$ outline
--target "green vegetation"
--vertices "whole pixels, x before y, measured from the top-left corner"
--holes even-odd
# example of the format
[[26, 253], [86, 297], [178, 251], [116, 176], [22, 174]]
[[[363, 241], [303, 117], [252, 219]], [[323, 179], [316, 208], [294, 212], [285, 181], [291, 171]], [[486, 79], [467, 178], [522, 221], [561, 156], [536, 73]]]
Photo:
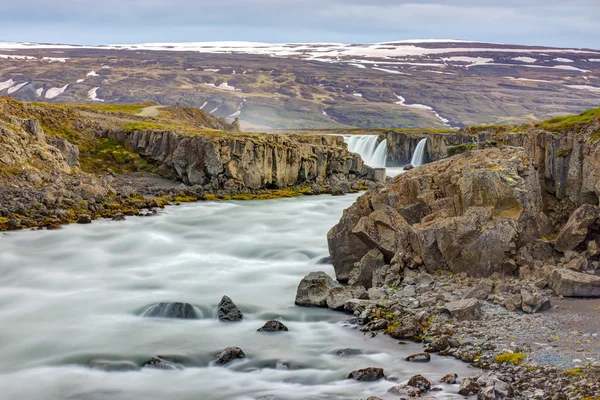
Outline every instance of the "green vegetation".
[[478, 148], [478, 144], [469, 143], [467, 144], [462, 144], [448, 147], [448, 155], [450, 156], [454, 156], [454, 155], [466, 152], [466, 151]]
[[272, 199], [289, 198], [315, 194], [311, 187], [304, 187], [302, 188], [287, 188], [274, 190], [270, 190], [260, 193], [252, 193], [232, 195], [226, 195], [206, 194], [203, 199], [209, 201], [224, 200], [265, 200]]
[[82, 105], [79, 107], [89, 109], [101, 112], [122, 113], [134, 115], [140, 113], [145, 106], [150, 105], [147, 103], [140, 104], [96, 104]]
[[165, 126], [158, 124], [146, 122], [129, 122], [124, 128], [124, 130], [129, 131], [154, 130], [165, 130]]
[[585, 124], [593, 122], [596, 119], [600, 119], [600, 107], [598, 108], [592, 109], [584, 112], [580, 114], [553, 118], [542, 122], [536, 125], [542, 128], [551, 131], [559, 131], [568, 129], [575, 126], [579, 126]]
[[559, 157], [566, 157], [570, 156], [572, 150], [570, 149], [566, 150], [561, 150], [557, 152], [556, 156]]
[[80, 162], [82, 170], [93, 173], [112, 171], [117, 173], [138, 172], [154, 172], [154, 166], [139, 156], [138, 154], [128, 150], [119, 143], [111, 139], [102, 138], [94, 141], [90, 147], [81, 149], [80, 158]]
[[523, 353], [506, 353], [502, 354], [499, 354], [495, 357], [494, 362], [499, 364], [506, 363], [517, 365], [521, 363], [526, 357], [527, 356]]
[[582, 368], [578, 367], [574, 368], [565, 370], [564, 374], [567, 376], [581, 376], [583, 375], [583, 371]]

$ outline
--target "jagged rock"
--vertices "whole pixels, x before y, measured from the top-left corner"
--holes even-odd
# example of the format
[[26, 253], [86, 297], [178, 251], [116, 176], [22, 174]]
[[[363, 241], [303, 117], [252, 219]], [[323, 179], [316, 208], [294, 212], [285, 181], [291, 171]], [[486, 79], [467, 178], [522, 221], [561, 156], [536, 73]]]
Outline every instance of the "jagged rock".
[[219, 320], [229, 322], [236, 322], [242, 320], [243, 316], [241, 312], [238, 308], [228, 296], [223, 296], [222, 299], [218, 305], [218, 316]]
[[458, 393], [461, 395], [465, 396], [477, 394], [481, 389], [481, 386], [477, 383], [475, 379], [471, 378], [466, 378], [461, 382], [460, 387]]
[[494, 400], [497, 398], [495, 392], [494, 387], [486, 387], [477, 393], [477, 400]]
[[481, 316], [481, 305], [478, 299], [464, 299], [447, 303], [444, 307], [445, 310], [450, 313], [451, 317], [456, 319], [460, 321], [463, 320], [479, 319]]
[[507, 298], [503, 300], [502, 304], [507, 310], [512, 311], [516, 311], [520, 309], [522, 305], [522, 299], [521, 294], [518, 293], [516, 294], [511, 295]]
[[267, 322], [260, 328], [256, 331], [263, 332], [274, 332], [289, 331], [289, 330], [284, 324], [279, 321], [275, 320], [272, 320]]
[[395, 339], [400, 339], [409, 338], [411, 339], [416, 336], [420, 331], [421, 326], [418, 321], [414, 316], [410, 315], [406, 315], [399, 320], [398, 323], [391, 326], [388, 332], [389, 336]]
[[192, 304], [186, 303], [174, 302], [176, 303], [160, 303], [153, 306], [144, 313], [143, 317], [166, 318], [195, 319], [200, 318], [196, 310]]
[[350, 373], [347, 377], [347, 379], [353, 379], [359, 381], [374, 381], [379, 380], [384, 378], [384, 371], [382, 368], [371, 367], [363, 369], [356, 370]]
[[532, 314], [538, 312], [546, 311], [551, 308], [550, 299], [542, 295], [538, 292], [533, 293], [522, 289], [521, 294], [522, 302], [521, 307], [524, 312]]
[[50, 138], [49, 141], [50, 144], [58, 149], [69, 166], [79, 168], [80, 166], [78, 158], [79, 156], [79, 149], [76, 145], [72, 144], [64, 138]]
[[312, 272], [302, 279], [298, 287], [295, 302], [296, 305], [303, 306], [310, 306], [327, 307], [327, 297], [331, 288], [342, 286], [324, 272], [320, 271], [318, 272]]
[[451, 347], [450, 341], [451, 337], [447, 335], [445, 335], [433, 341], [429, 346], [429, 350], [433, 352], [438, 352], [446, 350], [449, 347]]
[[569, 250], [573, 250], [586, 238], [589, 229], [600, 215], [600, 208], [589, 204], [584, 204], [574, 211], [565, 225], [559, 233], [556, 239], [555, 248], [559, 251], [564, 252]]
[[458, 375], [454, 373], [450, 373], [441, 378], [440, 382], [448, 384], [455, 384], [457, 379]]
[[246, 358], [246, 356], [242, 349], [238, 347], [228, 347], [221, 352], [216, 356], [215, 363], [217, 365], [223, 365], [228, 363], [236, 359]]
[[352, 299], [347, 301], [344, 305], [344, 311], [351, 313], [353, 313], [358, 310], [363, 310], [370, 305], [374, 304], [375, 302], [371, 300]]
[[571, 297], [600, 297], [600, 276], [586, 274], [564, 269], [555, 269], [550, 276], [550, 281], [549, 285], [556, 294], [560, 296]]
[[89, 364], [91, 368], [100, 370], [108, 372], [117, 372], [132, 371], [140, 369], [136, 364], [130, 361], [123, 361], [101, 360], [91, 360]]
[[413, 397], [421, 397], [422, 392], [419, 388], [407, 385], [398, 385], [389, 389], [388, 392], [392, 394], [400, 396]]
[[386, 264], [383, 254], [377, 249], [373, 249], [364, 255], [351, 272], [349, 276], [348, 284], [354, 286], [361, 286], [367, 289], [373, 287], [374, 274]]
[[326, 303], [329, 308], [336, 310], [343, 310], [347, 302], [352, 299], [364, 299], [368, 296], [367, 292], [365, 288], [361, 286], [337, 286], [330, 289], [327, 298]]
[[347, 348], [345, 349], [341, 349], [337, 351], [336, 350], [336, 355], [343, 357], [349, 356], [362, 355], [363, 353], [362, 351], [358, 349]]
[[144, 368], [148, 368], [166, 370], [178, 370], [183, 368], [180, 365], [164, 359], [159, 356], [155, 356], [150, 360], [144, 363], [143, 366]]
[[432, 359], [429, 353], [417, 353], [415, 354], [410, 355], [404, 359], [406, 360], [404, 361], [415, 362], [428, 362]]
[[430, 390], [431, 388], [431, 383], [426, 378], [421, 375], [418, 374], [410, 378], [407, 384], [409, 386], [415, 387], [421, 390], [421, 392], [425, 392]]

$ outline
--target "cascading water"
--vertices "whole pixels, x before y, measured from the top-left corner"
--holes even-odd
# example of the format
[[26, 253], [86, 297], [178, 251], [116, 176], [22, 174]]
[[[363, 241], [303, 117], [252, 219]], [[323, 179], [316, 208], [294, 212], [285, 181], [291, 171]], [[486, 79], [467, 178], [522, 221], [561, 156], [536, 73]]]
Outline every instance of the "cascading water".
[[425, 162], [425, 152], [427, 140], [426, 138], [420, 140], [414, 152], [412, 157], [411, 164], [414, 167], [420, 166], [424, 164]]
[[344, 139], [348, 145], [349, 152], [351, 152], [360, 154], [364, 162], [368, 165], [374, 168], [385, 168], [387, 155], [387, 141], [385, 139], [378, 144], [377, 142], [379, 137], [375, 135], [354, 135], [350, 136], [344, 136]]

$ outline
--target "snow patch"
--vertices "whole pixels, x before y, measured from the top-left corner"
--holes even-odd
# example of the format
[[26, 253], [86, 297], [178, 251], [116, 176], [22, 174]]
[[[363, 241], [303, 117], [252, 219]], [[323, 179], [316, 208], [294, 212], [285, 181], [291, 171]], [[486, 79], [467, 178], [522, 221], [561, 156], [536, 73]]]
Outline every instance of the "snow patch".
[[350, 65], [358, 68], [364, 69], [368, 68], [365, 65], [361, 64], [353, 63], [348, 64]]
[[560, 58], [555, 58], [554, 61], [559, 62], [568, 63], [572, 63], [575, 62], [571, 59], [566, 58], [562, 58], [558, 57]]
[[7, 93], [10, 94], [11, 94], [19, 90], [29, 83], [30, 82], [24, 82], [20, 84], [18, 84], [16, 85], [9, 88], [8, 87]]
[[9, 88], [15, 84], [14, 80], [12, 78], [4, 82], [0, 82], [0, 91], [4, 90]]
[[206, 69], [202, 70], [204, 71], [209, 72], [219, 72], [220, 70], [221, 69], [208, 68]]
[[209, 83], [204, 83], [204, 85], [212, 87], [217, 89], [231, 91], [241, 91], [241, 89], [236, 89], [235, 87], [231, 86], [226, 82], [224, 82], [217, 86], [215, 84]]
[[106, 100], [102, 99], [99, 99], [97, 96], [97, 90], [101, 87], [94, 87], [87, 92], [89, 98], [93, 101], [103, 102]]
[[445, 62], [456, 62], [469, 63], [469, 65], [466, 65], [467, 68], [473, 66], [486, 64], [491, 63], [495, 60], [491, 58], [478, 57], [458, 56], [452, 56], [447, 58], [441, 58]]
[[511, 80], [520, 81], [536, 82], [547, 83], [554, 83], [551, 81], [534, 79], [522, 78], [508, 77], [504, 77]]
[[600, 93], [600, 87], [596, 87], [588, 85], [564, 85], [570, 88], [582, 90], [588, 90], [593, 92]]
[[6, 54], [0, 54], [0, 59], [6, 59], [25, 60], [33, 60], [38, 58], [31, 56], [26, 56]]
[[79, 79], [75, 82], [80, 83], [81, 83], [85, 81], [85, 79]]
[[523, 56], [518, 57], [512, 58], [512, 60], [527, 63], [534, 63], [538, 60], [535, 58]]
[[60, 87], [54, 87], [50, 89], [47, 90], [45, 96], [46, 99], [52, 99], [64, 93], [69, 86], [69, 84], [64, 85], [66, 86]]
[[381, 71], [394, 74], [408, 75], [412, 75], [407, 73], [406, 73], [395, 70], [386, 69], [377, 67], [373, 67], [372, 69]]
[[44, 89], [42, 88], [38, 88], [38, 90], [37, 88], [35, 92], [38, 98], [39, 97], [42, 95]]
[[356, 92], [355, 92], [354, 91], [353, 96], [361, 98], [364, 96], [360, 93]]
[[394, 103], [400, 105], [407, 107], [424, 110], [432, 112], [436, 118], [438, 118], [445, 126], [450, 127], [448, 119], [444, 118], [436, 111], [431, 107], [426, 105], [418, 104], [408, 104], [404, 103], [406, 102], [405, 98], [399, 95], [395, 94], [394, 95], [400, 100]]
[[208, 103], [208, 101], [206, 101], [202, 104], [203, 105], [198, 108], [201, 110], [205, 109], [204, 108]]
[[588, 59], [588, 61], [593, 62], [600, 62], [600, 59], [599, 59], [592, 58]]
[[65, 63], [69, 58], [48, 57], [43, 57], [42, 60], [43, 61], [49, 61], [49, 63], [56, 62], [57, 62]]
[[87, 73], [86, 76], [99, 77], [100, 75], [95, 72], [95, 71], [91, 71]]

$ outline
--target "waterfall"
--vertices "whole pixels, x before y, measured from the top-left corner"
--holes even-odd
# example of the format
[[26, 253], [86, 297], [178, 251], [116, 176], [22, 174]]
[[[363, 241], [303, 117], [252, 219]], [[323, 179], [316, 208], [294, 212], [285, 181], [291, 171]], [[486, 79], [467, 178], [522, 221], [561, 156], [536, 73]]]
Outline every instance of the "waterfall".
[[425, 138], [419, 141], [415, 150], [412, 157], [411, 164], [414, 167], [420, 166], [424, 164], [425, 162], [425, 152], [427, 139]]
[[368, 165], [374, 168], [385, 168], [387, 155], [387, 141], [385, 139], [378, 144], [377, 143], [379, 137], [376, 135], [349, 135], [344, 137], [345, 142], [348, 144], [348, 148], [350, 152], [356, 153], [360, 154], [364, 162]]

